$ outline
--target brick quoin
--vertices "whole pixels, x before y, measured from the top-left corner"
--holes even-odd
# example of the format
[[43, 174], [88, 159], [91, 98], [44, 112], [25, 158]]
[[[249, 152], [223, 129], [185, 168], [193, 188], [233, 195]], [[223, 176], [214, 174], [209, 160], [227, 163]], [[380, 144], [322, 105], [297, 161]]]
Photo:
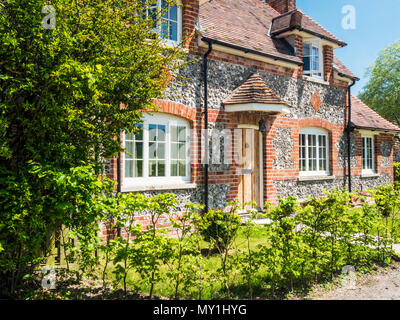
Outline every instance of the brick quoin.
[[196, 46], [196, 37], [195, 22], [199, 14], [199, 0], [183, 0], [182, 3], [183, 7], [182, 12], [182, 36], [184, 40], [184, 45], [186, 49], [193, 50]]
[[333, 78], [333, 59], [334, 55], [333, 52], [333, 48], [330, 46], [325, 45], [324, 47], [323, 45], [323, 50], [324, 70], [324, 79], [332, 84]]
[[[296, 52], [297, 58], [298, 56], [300, 60], [303, 60], [303, 37], [298, 35], [296, 35], [294, 41], [294, 45]], [[300, 78], [302, 77], [303, 73], [303, 66], [301, 66], [298, 71], [297, 77]]]

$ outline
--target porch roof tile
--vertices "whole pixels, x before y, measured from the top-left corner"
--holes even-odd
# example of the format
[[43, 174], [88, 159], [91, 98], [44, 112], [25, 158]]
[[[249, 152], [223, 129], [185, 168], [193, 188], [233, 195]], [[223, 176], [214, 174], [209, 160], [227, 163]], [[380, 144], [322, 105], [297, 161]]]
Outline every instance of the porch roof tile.
[[254, 73], [240, 86], [236, 89], [228, 99], [223, 102], [224, 105], [247, 104], [251, 103], [255, 103], [275, 105], [284, 105], [288, 106], [275, 92], [271, 90], [258, 73]]

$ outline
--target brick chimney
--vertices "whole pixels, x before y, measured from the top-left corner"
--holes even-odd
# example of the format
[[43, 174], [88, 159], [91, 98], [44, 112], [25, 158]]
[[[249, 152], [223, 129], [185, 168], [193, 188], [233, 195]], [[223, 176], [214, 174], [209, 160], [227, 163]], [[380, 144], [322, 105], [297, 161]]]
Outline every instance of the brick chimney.
[[281, 14], [283, 14], [285, 13], [296, 9], [296, 0], [266, 0], [266, 4], [267, 3]]

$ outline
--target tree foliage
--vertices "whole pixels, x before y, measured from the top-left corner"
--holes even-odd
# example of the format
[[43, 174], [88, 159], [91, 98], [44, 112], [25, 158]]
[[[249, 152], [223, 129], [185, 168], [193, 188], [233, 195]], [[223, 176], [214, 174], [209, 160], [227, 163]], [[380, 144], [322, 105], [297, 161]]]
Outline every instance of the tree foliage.
[[392, 122], [396, 123], [400, 126], [400, 41], [397, 41], [381, 52], [374, 65], [370, 67], [367, 72], [370, 78], [368, 83], [364, 88], [359, 97], [364, 102], [385, 118]]
[[[182, 54], [181, 50], [164, 46], [164, 41], [154, 34], [153, 27], [161, 17], [153, 17], [156, 21], [142, 16], [144, 1], [98, 0], [85, 1], [69, 0], [55, 0], [51, 3], [55, 10], [55, 28], [44, 28], [41, 20], [54, 19], [41, 12], [48, 0], [1, 0], [0, 7], [0, 219], [1, 266], [0, 277], [13, 278], [12, 290], [8, 287], [7, 292], [14, 290], [28, 265], [35, 265], [38, 261], [33, 257], [41, 257], [37, 250], [45, 245], [43, 241], [50, 231], [67, 222], [71, 228], [84, 228], [97, 222], [102, 206], [92, 198], [110, 189], [97, 176], [101, 171], [103, 158], [116, 154], [121, 148], [116, 138], [123, 129], [134, 131], [141, 118], [140, 109], [153, 108], [152, 100], [162, 96], [165, 87], [171, 77], [170, 70], [176, 70]], [[10, 273], [14, 267], [19, 271], [14, 275]], [[6, 261], [12, 265], [3, 266]]]
[[394, 162], [394, 178], [395, 182], [400, 183], [400, 162]]

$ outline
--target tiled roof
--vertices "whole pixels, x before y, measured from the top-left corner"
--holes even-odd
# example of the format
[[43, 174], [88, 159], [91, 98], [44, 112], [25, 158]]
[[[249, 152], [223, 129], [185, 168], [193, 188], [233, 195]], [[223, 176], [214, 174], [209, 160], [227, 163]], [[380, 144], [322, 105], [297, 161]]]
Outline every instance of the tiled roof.
[[266, 3], [259, 0], [210, 0], [200, 5], [200, 11], [199, 20], [202, 31], [202, 36], [223, 43], [237, 46], [300, 64], [303, 62], [294, 55], [293, 48], [284, 40], [271, 37], [269, 34], [273, 19], [278, 21], [287, 19], [286, 15], [297, 14], [301, 13], [301, 26], [305, 31], [309, 31], [331, 40], [341, 45], [346, 44], [337, 38], [308, 16], [297, 9], [297, 10], [282, 15]]
[[291, 52], [291, 48], [284, 41], [277, 39], [272, 39], [268, 34], [273, 17], [279, 16], [279, 13], [268, 5], [259, 0], [211, 0], [200, 5], [200, 25], [203, 30], [202, 35], [207, 38], [242, 47], [259, 52], [298, 63], [303, 62]]
[[289, 30], [294, 29], [298, 29], [302, 31], [311, 33], [317, 35], [334, 42], [341, 46], [345, 46], [346, 44], [331, 33], [307, 15], [303, 13], [300, 9], [294, 10], [276, 17], [272, 21], [271, 34], [276, 35]]
[[333, 61], [333, 68], [341, 75], [343, 75], [351, 78], [352, 79], [360, 80], [359, 79], [359, 78], [350, 71], [336, 56], [334, 56]]
[[395, 125], [382, 117], [377, 113], [370, 108], [359, 99], [352, 95], [352, 122], [356, 128], [373, 129], [386, 131], [395, 131], [400, 132], [400, 128]]
[[255, 73], [250, 76], [241, 86], [237, 88], [227, 100], [222, 103], [225, 105], [243, 104], [252, 103], [259, 103], [273, 105], [287, 105], [275, 92], [270, 89], [264, 81], [259, 74]]

